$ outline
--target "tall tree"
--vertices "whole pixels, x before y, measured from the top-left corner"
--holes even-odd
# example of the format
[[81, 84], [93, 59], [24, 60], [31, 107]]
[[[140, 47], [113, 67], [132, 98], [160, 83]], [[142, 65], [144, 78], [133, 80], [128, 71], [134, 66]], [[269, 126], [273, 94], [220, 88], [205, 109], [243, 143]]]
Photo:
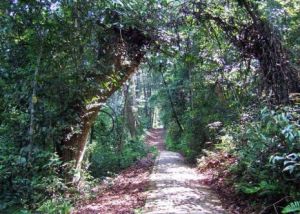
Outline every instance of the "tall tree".
[[[246, 0], [242, 1], [238, 0], [231, 3], [228, 2], [224, 3], [224, 8], [228, 10], [232, 10], [234, 16], [230, 16], [213, 12], [213, 8], [219, 7], [219, 5], [200, 2], [195, 3], [197, 9], [193, 13], [199, 22], [212, 21], [219, 27], [222, 29], [229, 40], [241, 53], [243, 58], [252, 58], [257, 59], [260, 65], [260, 71], [262, 78], [261, 84], [266, 94], [273, 103], [289, 103], [289, 93], [299, 91], [299, 71], [291, 63], [288, 54], [288, 52], [282, 43], [282, 40], [279, 34], [268, 20], [264, 18], [258, 7], [259, 2]], [[241, 19], [240, 16], [244, 16], [248, 17], [247, 22], [245, 19]]]

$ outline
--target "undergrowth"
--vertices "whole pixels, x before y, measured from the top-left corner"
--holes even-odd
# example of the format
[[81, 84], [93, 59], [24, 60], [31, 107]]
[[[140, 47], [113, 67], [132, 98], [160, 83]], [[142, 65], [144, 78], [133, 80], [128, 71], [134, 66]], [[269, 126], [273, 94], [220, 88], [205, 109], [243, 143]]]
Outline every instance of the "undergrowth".
[[299, 201], [300, 197], [300, 146], [299, 113], [296, 108], [286, 107], [273, 110], [264, 107], [257, 115], [249, 121], [226, 127], [220, 133], [218, 137], [219, 141], [211, 152], [207, 151], [205, 156], [198, 160], [198, 164], [201, 169], [218, 169], [217, 177], [225, 179], [234, 188], [235, 194], [242, 195], [250, 200], [253, 207], [264, 213], [277, 213], [280, 209], [284, 213], [292, 213], [298, 211], [297, 203], [292, 201]]

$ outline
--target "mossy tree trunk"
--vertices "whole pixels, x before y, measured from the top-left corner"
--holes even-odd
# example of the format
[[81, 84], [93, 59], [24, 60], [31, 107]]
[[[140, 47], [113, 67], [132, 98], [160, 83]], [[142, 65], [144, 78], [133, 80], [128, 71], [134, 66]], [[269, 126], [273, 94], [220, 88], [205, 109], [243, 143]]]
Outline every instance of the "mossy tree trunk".
[[93, 78], [96, 80], [100, 87], [100, 89], [90, 91], [87, 95], [86, 99], [91, 101], [80, 108], [80, 120], [79, 124], [75, 124], [80, 126], [80, 132], [75, 132], [71, 129], [67, 130], [61, 144], [57, 147], [57, 151], [62, 161], [65, 163], [69, 162], [74, 164], [75, 168], [78, 173], [74, 181], [78, 181], [83, 158], [85, 153], [85, 148], [89, 138], [91, 128], [99, 112], [101, 107], [108, 98], [126, 82], [129, 78], [137, 69], [144, 55], [143, 46], [148, 44], [149, 40], [142, 33], [135, 29], [129, 29], [123, 32], [122, 36], [120, 36], [120, 32], [116, 30], [116, 37], [113, 39], [115, 44], [107, 44], [106, 51], [111, 59], [106, 62], [113, 69], [108, 74], [104, 75], [93, 74]]

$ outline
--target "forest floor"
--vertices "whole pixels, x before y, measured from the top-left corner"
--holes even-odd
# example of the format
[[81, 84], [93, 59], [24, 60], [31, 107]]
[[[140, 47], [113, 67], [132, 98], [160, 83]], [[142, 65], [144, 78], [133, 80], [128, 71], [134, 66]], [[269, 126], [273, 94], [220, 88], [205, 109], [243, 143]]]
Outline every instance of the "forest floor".
[[[77, 204], [75, 209], [71, 214], [127, 214], [140, 213], [139, 211], [145, 204], [147, 196], [147, 191], [150, 185], [149, 180], [150, 175], [153, 167], [154, 162], [154, 158], [153, 154], [148, 154], [148, 156], [142, 159], [137, 162], [132, 166], [120, 172], [117, 177], [113, 178], [109, 180], [104, 180], [100, 185], [95, 188], [96, 197], [90, 200], [86, 200], [82, 201]], [[150, 137], [150, 131], [148, 136], [147, 134], [146, 142], [148, 142]]]
[[221, 207], [221, 202], [215, 193], [211, 191], [211, 186], [206, 184], [208, 177], [185, 164], [184, 159], [179, 153], [166, 151], [164, 144], [164, 129], [153, 129], [147, 132], [146, 139], [146, 144], [157, 148], [159, 152], [154, 164], [152, 153], [129, 168], [123, 171], [115, 178], [108, 182], [104, 182], [97, 187], [97, 196], [93, 199], [80, 202], [72, 213], [75, 214], [94, 214], [98, 213], [113, 214], [129, 214], [133, 213], [164, 214], [177, 214], [191, 213], [204, 214], [212, 213], [221, 214], [227, 212]]
[[135, 164], [127, 169], [123, 171], [115, 178], [114, 178], [109, 182], [105, 181], [97, 187], [98, 191], [96, 192], [97, 196], [93, 199], [80, 202], [72, 213], [73, 214], [129, 214], [134, 213], [144, 206], [147, 197], [146, 192], [149, 186], [149, 177], [153, 164], [153, 157], [149, 156], [139, 161]]

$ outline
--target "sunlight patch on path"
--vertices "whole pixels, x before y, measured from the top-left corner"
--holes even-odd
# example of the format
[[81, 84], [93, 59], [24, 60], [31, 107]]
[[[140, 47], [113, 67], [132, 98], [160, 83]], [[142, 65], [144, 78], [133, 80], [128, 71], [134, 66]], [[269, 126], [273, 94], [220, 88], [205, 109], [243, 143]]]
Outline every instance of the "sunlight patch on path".
[[184, 164], [184, 158], [178, 153], [167, 151], [161, 151], [157, 159], [152, 173], [150, 179], [152, 186], [152, 190], [150, 190], [143, 213], [152, 214], [219, 214], [226, 213], [221, 206], [221, 202], [219, 200], [207, 187], [200, 184], [201, 176], [192, 169]]

